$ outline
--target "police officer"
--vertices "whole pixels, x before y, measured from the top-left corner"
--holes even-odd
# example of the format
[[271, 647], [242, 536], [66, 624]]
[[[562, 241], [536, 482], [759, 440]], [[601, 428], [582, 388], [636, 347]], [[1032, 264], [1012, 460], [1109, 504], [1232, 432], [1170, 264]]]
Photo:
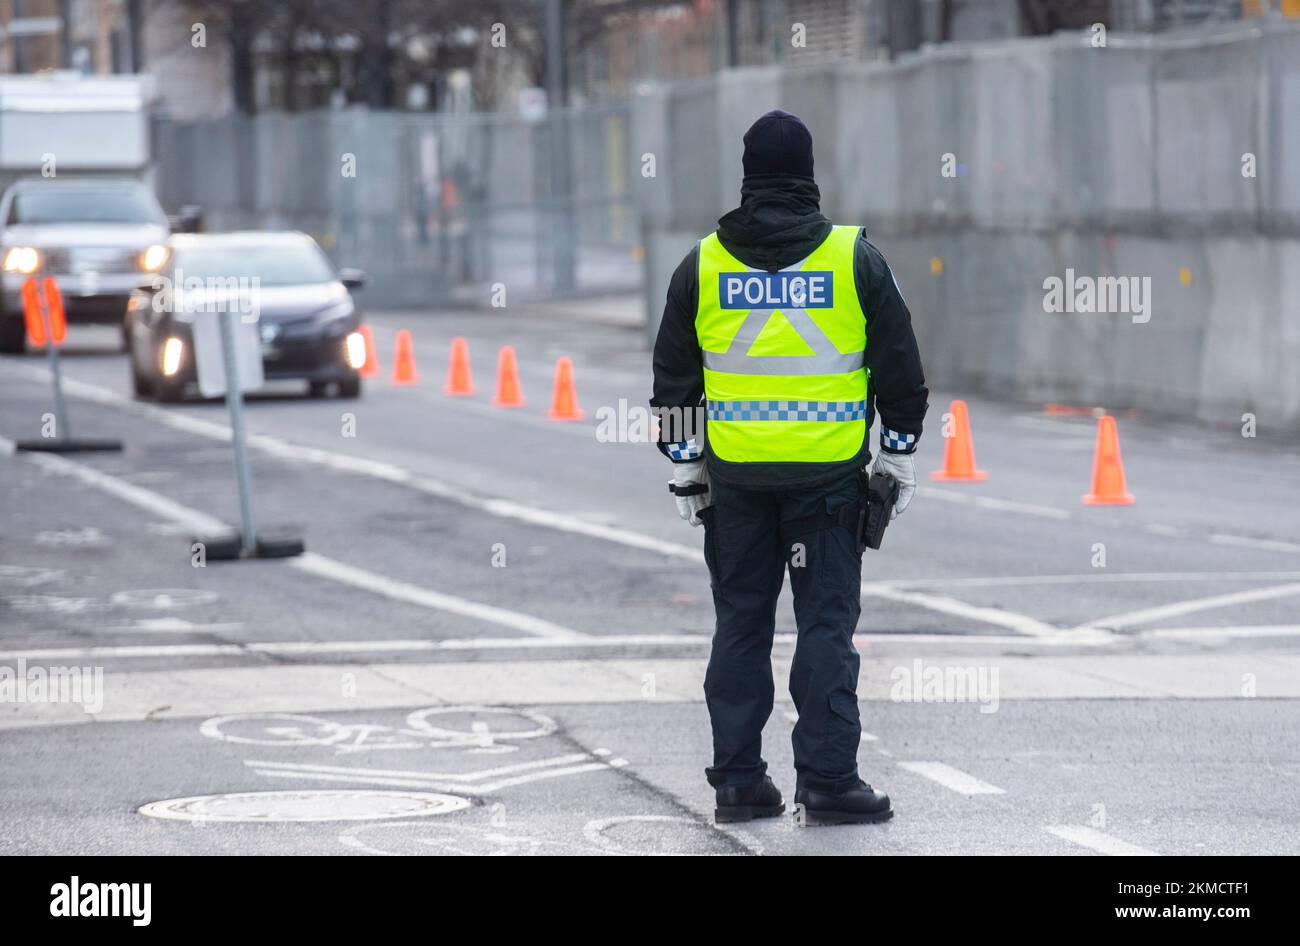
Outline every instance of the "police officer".
[[860, 613], [861, 557], [855, 532], [862, 495], [861, 473], [871, 458], [868, 439], [876, 408], [881, 413], [880, 451], [872, 470], [891, 473], [901, 485], [894, 515], [904, 512], [915, 490], [913, 459], [927, 406], [928, 393], [906, 303], [883, 256], [858, 227], [835, 226], [820, 212], [810, 131], [799, 118], [779, 110], [762, 115], [744, 135], [742, 203], [688, 254], [673, 274], [654, 353], [654, 406], [661, 416], [659, 449], [674, 462], [672, 485], [681, 517], [703, 527], [717, 626], [704, 685], [715, 750], [705, 776], [716, 791], [716, 819], [721, 822], [776, 816], [785, 810], [783, 797], [766, 773], [760, 741], [775, 699], [771, 656], [777, 600], [788, 568], [798, 633], [789, 686], [799, 719], [793, 729], [796, 799], [808, 823], [875, 822], [893, 816], [889, 797], [859, 779], [856, 756], [861, 734], [856, 688], [860, 660], [851, 639]]

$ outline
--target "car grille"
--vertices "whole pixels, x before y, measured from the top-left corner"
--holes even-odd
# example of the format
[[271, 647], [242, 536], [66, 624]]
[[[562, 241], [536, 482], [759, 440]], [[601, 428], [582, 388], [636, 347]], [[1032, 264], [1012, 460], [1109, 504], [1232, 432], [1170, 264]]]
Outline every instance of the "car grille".
[[77, 274], [85, 272], [114, 273], [134, 272], [139, 270], [139, 250], [126, 250], [119, 247], [111, 248], [81, 247], [58, 247], [46, 249], [43, 253], [45, 269], [57, 275]]

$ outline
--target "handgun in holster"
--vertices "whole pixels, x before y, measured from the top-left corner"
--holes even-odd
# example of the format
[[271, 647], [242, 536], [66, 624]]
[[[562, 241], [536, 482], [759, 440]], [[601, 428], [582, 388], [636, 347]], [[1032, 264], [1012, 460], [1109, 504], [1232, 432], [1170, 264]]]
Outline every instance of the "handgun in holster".
[[880, 548], [886, 528], [890, 521], [893, 509], [899, 494], [899, 485], [896, 479], [888, 473], [874, 472], [868, 475], [865, 470], [859, 475], [863, 494], [858, 535], [859, 553], [868, 548], [875, 550]]

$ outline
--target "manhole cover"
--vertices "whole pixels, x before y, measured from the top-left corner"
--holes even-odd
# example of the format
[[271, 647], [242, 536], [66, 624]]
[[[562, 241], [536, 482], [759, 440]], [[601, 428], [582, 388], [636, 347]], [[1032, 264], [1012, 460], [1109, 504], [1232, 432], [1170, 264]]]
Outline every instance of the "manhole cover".
[[215, 822], [295, 822], [364, 821], [446, 814], [469, 806], [469, 800], [455, 796], [434, 793], [368, 790], [302, 790], [234, 793], [189, 797], [152, 802], [141, 807], [139, 813], [152, 817], [174, 820]]

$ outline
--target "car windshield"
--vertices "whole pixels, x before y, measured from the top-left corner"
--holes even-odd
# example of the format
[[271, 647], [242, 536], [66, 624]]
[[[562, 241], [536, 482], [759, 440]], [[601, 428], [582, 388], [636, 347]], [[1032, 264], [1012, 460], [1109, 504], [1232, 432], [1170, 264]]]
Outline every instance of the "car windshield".
[[118, 187], [98, 189], [84, 187], [66, 188], [52, 187], [48, 189], [25, 190], [16, 194], [9, 217], [9, 224], [117, 223], [124, 224], [164, 224], [165, 220], [151, 194], [143, 188]]
[[204, 280], [220, 279], [255, 280], [261, 287], [269, 287], [326, 283], [336, 279], [331, 263], [313, 243], [274, 244], [266, 243], [243, 244], [202, 244], [177, 248], [174, 259], [174, 267], [185, 281], [195, 277]]

